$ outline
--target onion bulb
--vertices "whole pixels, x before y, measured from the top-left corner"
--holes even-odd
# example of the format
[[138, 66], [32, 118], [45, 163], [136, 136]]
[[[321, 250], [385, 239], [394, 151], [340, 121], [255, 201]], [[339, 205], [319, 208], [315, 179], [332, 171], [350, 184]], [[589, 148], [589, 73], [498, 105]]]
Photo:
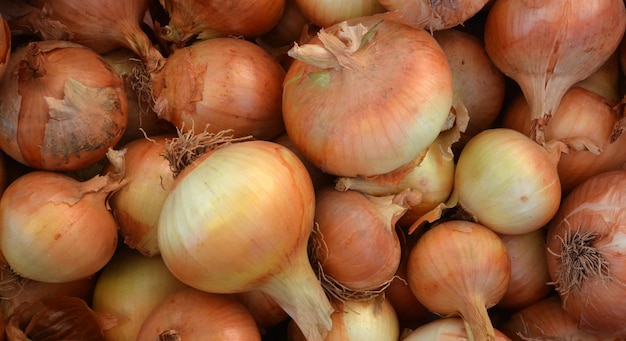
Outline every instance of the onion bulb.
[[[454, 188], [450, 199], [445, 205], [462, 210], [473, 220], [501, 234], [522, 234], [542, 228], [551, 219], [558, 209], [561, 198], [561, 187], [557, 169], [558, 160], [564, 147], [560, 141], [555, 141], [548, 147], [541, 146], [527, 136], [513, 129], [501, 128], [491, 128], [483, 131], [471, 138], [460, 153], [455, 169]], [[409, 229], [413, 231], [425, 220], [420, 218]]]
[[127, 183], [123, 178], [124, 163], [123, 152], [112, 150], [106, 156], [117, 165], [117, 171], [104, 176], [96, 176], [86, 182], [80, 182], [65, 175], [49, 171], [33, 171], [20, 176], [7, 187], [0, 200], [0, 245], [1, 251], [12, 270], [22, 277], [43, 282], [60, 283], [82, 279], [93, 275], [106, 265], [116, 251], [118, 226], [106, 203], [108, 196]]
[[163, 39], [179, 44], [184, 44], [193, 38], [202, 39], [229, 36], [240, 36], [248, 38], [258, 36], [267, 32], [279, 21], [285, 5], [285, 0], [242, 0], [226, 2], [213, 0], [158, 0], [169, 16], [169, 22], [158, 32]]
[[509, 319], [503, 322], [501, 330], [514, 341], [539, 340], [569, 340], [592, 341], [615, 341], [615, 338], [611, 338], [598, 334], [589, 333], [578, 328], [576, 321], [570, 317], [561, 305], [561, 301], [558, 296], [550, 296], [512, 314]]
[[342, 1], [326, 0], [322, 1], [316, 0], [294, 0], [306, 18], [319, 27], [327, 27], [350, 19], [367, 16], [386, 11], [386, 9], [380, 4], [378, 0], [354, 0]]
[[258, 139], [272, 139], [284, 131], [281, 104], [282, 88], [285, 72], [278, 62], [269, 53], [259, 46], [249, 41], [232, 37], [225, 37], [205, 40], [177, 50], [169, 56], [162, 70], [151, 75], [155, 108], [159, 117], [171, 123], [178, 128], [191, 128], [197, 133], [205, 131], [216, 133], [225, 130], [232, 130], [236, 136], [252, 136]]
[[[390, 303], [386, 300], [372, 299], [366, 300], [356, 300], [334, 301], [335, 311], [332, 315], [333, 327], [327, 336], [323, 341], [397, 341], [399, 338], [400, 328], [396, 313]], [[308, 341], [294, 323], [291, 321], [287, 328], [287, 341]]]
[[[626, 136], [621, 132], [620, 121], [621, 115], [616, 111], [615, 106], [602, 96], [582, 87], [574, 86], [565, 93], [551, 122], [544, 132], [547, 139], [559, 139], [565, 141], [575, 141], [583, 138], [591, 142], [599, 152], [588, 150], [572, 151], [562, 154], [558, 162], [557, 169], [563, 193], [568, 193], [577, 185], [589, 177], [602, 172], [621, 169], [626, 162]], [[514, 129], [526, 134], [530, 133], [530, 108], [523, 95], [515, 95], [503, 113], [502, 126]]]
[[0, 134], [0, 148], [12, 158], [30, 167], [43, 170], [70, 171], [86, 167], [104, 158], [108, 149], [115, 146], [125, 131], [128, 113], [127, 99], [122, 81], [118, 75], [103, 58], [92, 50], [72, 42], [49, 40], [20, 45], [12, 54], [6, 73], [0, 82]]
[[510, 277], [510, 261], [505, 244], [498, 235], [487, 227], [472, 222], [460, 220], [449, 220], [431, 228], [422, 235], [410, 251], [407, 268], [409, 286], [419, 301], [431, 311], [443, 316], [457, 315], [463, 318], [469, 340], [495, 340], [495, 333], [493, 325], [488, 314], [487, 309], [496, 305], [506, 292]]
[[410, 163], [435, 140], [447, 121], [452, 103], [452, 75], [445, 56], [435, 39], [428, 32], [391, 21], [369, 16], [349, 20], [324, 28], [306, 44], [294, 46], [288, 53], [295, 59], [287, 71], [283, 91], [283, 114], [286, 130], [294, 144], [306, 158], [323, 171], [338, 176], [354, 176], [372, 177], [392, 172]]
[[243, 305], [232, 296], [205, 292], [192, 288], [182, 288], [170, 294], [154, 308], [144, 321], [135, 340], [139, 341], [170, 340], [195, 340], [218, 341], [226, 340], [239, 341], [261, 341], [261, 336], [253, 318]]
[[[406, 341], [436, 340], [439, 341], [457, 341], [472, 340], [467, 334], [463, 320], [458, 317], [448, 317], [446, 318], [440, 318], [426, 323], [406, 333], [401, 340]], [[494, 329], [495, 341], [511, 341], [504, 333], [497, 329]]]
[[321, 341], [331, 326], [330, 316], [332, 308], [310, 264], [307, 252], [308, 239], [314, 224], [315, 204], [315, 193], [307, 170], [298, 157], [287, 148], [274, 142], [256, 140], [228, 144], [203, 154], [178, 174], [161, 210], [158, 226], [158, 240], [161, 256], [172, 273], [184, 283], [199, 290], [216, 293], [236, 293], [257, 289], [270, 295], [296, 322], [310, 341]]
[[601, 96], [611, 103], [615, 104], [619, 102], [622, 96], [620, 90], [620, 69], [619, 54], [617, 50], [603, 65], [590, 76], [574, 85], [573, 87], [581, 87], [593, 92]]
[[431, 31], [447, 29], [461, 25], [467, 20], [471, 18], [482, 9], [490, 1], [486, 0], [448, 0], [444, 1], [422, 0], [377, 0], [388, 10], [383, 15], [394, 19], [406, 24]]
[[69, 40], [87, 47], [99, 53], [104, 53], [122, 47], [128, 48], [138, 55], [149, 71], [158, 70], [166, 60], [161, 53], [152, 43], [141, 25], [148, 7], [149, 0], [128, 0], [124, 1], [106, 0], [79, 1], [67, 0], [27, 0], [32, 8], [18, 17], [12, 18], [10, 24], [25, 31], [37, 34], [44, 40]]
[[112, 258], [100, 272], [93, 292], [92, 307], [95, 312], [110, 315], [116, 319], [116, 325], [104, 331], [106, 341], [117, 341], [136, 340], [139, 331], [145, 319], [153, 309], [171, 294], [186, 287], [183, 283], [173, 276], [159, 256], [148, 257], [126, 247], [120, 247]]
[[546, 243], [547, 263], [551, 280], [560, 296], [565, 310], [576, 322], [580, 329], [593, 333], [619, 338], [626, 338], [626, 326], [623, 322], [626, 318], [626, 308], [623, 303], [623, 299], [626, 295], [626, 274], [624, 258], [626, 241], [623, 221], [626, 215], [626, 171], [618, 170], [603, 173], [593, 176], [581, 183], [565, 197], [556, 215], [548, 226]]
[[11, 46], [12, 36], [7, 20], [0, 15], [0, 79], [4, 76], [8, 63], [11, 53]]
[[541, 0], [499, 0], [494, 2], [487, 16], [484, 31], [484, 39], [486, 50], [494, 63], [503, 73], [513, 79], [520, 87], [531, 108], [531, 128], [529, 136], [534, 140], [543, 143], [545, 139], [543, 131], [556, 111], [561, 100], [567, 90], [576, 83], [590, 76], [607, 61], [616, 50], [626, 28], [626, 8], [623, 0], [613, 0], [597, 1], [592, 3], [564, 0], [545, 1]]
[[235, 294], [235, 296], [246, 308], [250, 312], [262, 334], [266, 334], [271, 328], [286, 320], [289, 316], [274, 299], [264, 292], [259, 290], [251, 290]]

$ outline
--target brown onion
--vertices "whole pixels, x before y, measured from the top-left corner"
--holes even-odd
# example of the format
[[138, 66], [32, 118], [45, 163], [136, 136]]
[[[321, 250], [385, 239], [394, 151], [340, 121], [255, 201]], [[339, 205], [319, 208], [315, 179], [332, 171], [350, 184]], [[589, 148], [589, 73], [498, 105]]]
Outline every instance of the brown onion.
[[431, 31], [434, 31], [446, 29], [461, 25], [467, 20], [471, 18], [483, 8], [487, 4], [488, 0], [447, 0], [443, 1], [423, 0], [378, 0], [388, 11], [380, 17], [387, 16], [406, 24]]
[[626, 326], [623, 322], [626, 318], [626, 307], [623, 303], [626, 296], [626, 264], [623, 257], [626, 252], [624, 222], [626, 211], [626, 171], [618, 170], [598, 174], [587, 179], [571, 191], [564, 199], [556, 215], [548, 226], [546, 244], [547, 265], [552, 282], [560, 296], [564, 309], [576, 322], [580, 329], [589, 332], [617, 338], [626, 338]]
[[260, 290], [252, 290], [239, 293], [233, 295], [243, 304], [250, 313], [256, 322], [262, 334], [266, 334], [268, 330], [284, 321], [288, 319], [289, 315], [285, 311], [270, 295]]
[[0, 79], [3, 77], [6, 70], [11, 53], [11, 45], [12, 35], [6, 19], [0, 14]]
[[[472, 340], [467, 334], [463, 320], [458, 317], [447, 317], [433, 320], [422, 325], [413, 330], [407, 331], [401, 341], [417, 341], [426, 340], [451, 341]], [[495, 341], [511, 341], [504, 333], [497, 329], [494, 329]]]
[[204, 39], [227, 36], [233, 36], [254, 37], [267, 32], [277, 23], [281, 16], [286, 0], [242, 0], [226, 2], [211, 0], [158, 0], [169, 15], [169, 21], [159, 33], [164, 39], [177, 43], [184, 43], [193, 38]]
[[386, 11], [386, 9], [380, 4], [378, 0], [350, 0], [346, 1], [324, 0], [294, 0], [306, 18], [319, 27], [327, 27], [340, 22], [354, 18], [371, 15]]
[[[614, 106], [605, 98], [584, 88], [575, 86], [568, 90], [561, 101], [550, 124], [544, 131], [547, 140], [559, 139], [573, 143], [591, 144], [592, 148], [598, 151], [584, 150], [572, 150], [561, 155], [558, 162], [557, 169], [563, 193], [568, 193], [578, 184], [593, 175], [606, 171], [621, 169], [626, 162], [626, 135], [616, 130], [621, 116], [615, 111]], [[514, 129], [528, 135], [531, 128], [531, 109], [523, 96], [518, 94], [511, 101], [503, 112], [502, 126]]]
[[484, 39], [487, 52], [496, 66], [519, 85], [530, 106], [531, 138], [541, 143], [546, 142], [542, 132], [556, 112], [559, 104], [566, 91], [576, 83], [588, 77], [604, 64], [617, 48], [626, 28], [626, 8], [623, 0], [612, 0], [589, 2], [562, 0], [545, 1], [541, 0], [499, 0], [494, 2], [488, 14], [484, 30]]
[[192, 129], [197, 133], [205, 131], [216, 133], [225, 130], [232, 130], [235, 136], [252, 136], [258, 139], [272, 139], [284, 131], [281, 106], [282, 86], [285, 72], [278, 62], [261, 47], [249, 41], [232, 37], [210, 39], [176, 50], [168, 59], [162, 70], [152, 75], [156, 110], [160, 118], [167, 120], [178, 128]]
[[4, 114], [0, 118], [0, 148], [11, 157], [24, 164], [37, 169], [61, 171], [74, 170], [86, 167], [104, 158], [108, 149], [114, 147], [125, 131], [128, 112], [127, 99], [121, 79], [102, 57], [90, 49], [72, 42], [48, 40], [21, 45], [13, 52], [5, 75], [0, 82], [0, 111]]
[[593, 92], [605, 98], [611, 103], [618, 103], [622, 96], [620, 90], [620, 69], [619, 54], [617, 50], [603, 65], [590, 76], [574, 85], [575, 86], [581, 87]]
[[185, 288], [172, 293], [154, 308], [144, 321], [137, 335], [136, 341], [172, 340], [241, 341], [261, 341], [261, 336], [253, 318], [243, 305], [232, 296], [210, 293], [191, 288]]

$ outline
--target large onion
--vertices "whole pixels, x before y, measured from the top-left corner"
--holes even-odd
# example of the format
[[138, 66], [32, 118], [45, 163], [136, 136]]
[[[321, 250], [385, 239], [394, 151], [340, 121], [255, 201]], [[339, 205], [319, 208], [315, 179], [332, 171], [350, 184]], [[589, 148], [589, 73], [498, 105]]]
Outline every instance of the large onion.
[[411, 162], [436, 139], [448, 117], [452, 102], [452, 76], [445, 55], [433, 37], [425, 31], [387, 20], [381, 20], [374, 17], [362, 17], [325, 28], [308, 43], [290, 50], [290, 55], [295, 58], [286, 75], [283, 93], [283, 115], [287, 132], [294, 144], [306, 158], [323, 171], [340, 176], [374, 176], [391, 172]]

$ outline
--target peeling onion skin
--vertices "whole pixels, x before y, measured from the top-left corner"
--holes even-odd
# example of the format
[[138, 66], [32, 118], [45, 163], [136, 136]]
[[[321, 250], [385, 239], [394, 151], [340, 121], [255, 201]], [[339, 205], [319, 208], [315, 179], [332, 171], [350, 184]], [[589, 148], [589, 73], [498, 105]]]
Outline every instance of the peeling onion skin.
[[[338, 176], [374, 176], [389, 173], [411, 162], [435, 140], [447, 119], [452, 103], [453, 89], [452, 74], [445, 55], [436, 41], [429, 33], [389, 20], [369, 16], [348, 20], [349, 26], [361, 24], [370, 30], [376, 23], [371, 40], [351, 55], [352, 69], [341, 67], [322, 68], [298, 59], [294, 60], [287, 72], [283, 89], [283, 116], [287, 132], [294, 144], [306, 158], [324, 172]], [[341, 23], [325, 28], [325, 32], [335, 36], [342, 27]], [[313, 45], [321, 47], [320, 37], [316, 36], [301, 46]]]
[[39, 170], [66, 171], [77, 170], [91, 165], [104, 158], [108, 149], [114, 147], [124, 134], [128, 119], [128, 102], [122, 80], [103, 58], [92, 50], [72, 42], [49, 40], [22, 45], [13, 52], [5, 75], [0, 82], [0, 146], [5, 153], [20, 163]]
[[626, 218], [626, 171], [620, 170], [601, 173], [591, 177], [579, 185], [564, 199], [558, 212], [548, 227], [546, 250], [548, 269], [553, 283], [562, 300], [564, 309], [577, 322], [580, 329], [590, 332], [612, 337], [626, 337], [626, 306], [623, 302], [626, 298], [626, 261], [623, 256], [626, 251], [626, 236], [623, 223]]

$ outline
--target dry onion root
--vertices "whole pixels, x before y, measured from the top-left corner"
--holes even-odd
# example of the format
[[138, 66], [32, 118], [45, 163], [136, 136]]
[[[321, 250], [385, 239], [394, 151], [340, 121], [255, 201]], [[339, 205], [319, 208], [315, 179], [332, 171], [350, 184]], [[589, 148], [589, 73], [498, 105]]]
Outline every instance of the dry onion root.
[[560, 296], [564, 308], [582, 330], [610, 337], [626, 338], [626, 326], [622, 323], [626, 317], [626, 308], [623, 303], [623, 299], [626, 295], [626, 271], [624, 271], [624, 260], [623, 222], [626, 214], [626, 195], [623, 191], [626, 187], [626, 171], [620, 170], [601, 173], [591, 177], [579, 185], [564, 199], [558, 212], [548, 227], [546, 246], [547, 264], [551, 280]]

